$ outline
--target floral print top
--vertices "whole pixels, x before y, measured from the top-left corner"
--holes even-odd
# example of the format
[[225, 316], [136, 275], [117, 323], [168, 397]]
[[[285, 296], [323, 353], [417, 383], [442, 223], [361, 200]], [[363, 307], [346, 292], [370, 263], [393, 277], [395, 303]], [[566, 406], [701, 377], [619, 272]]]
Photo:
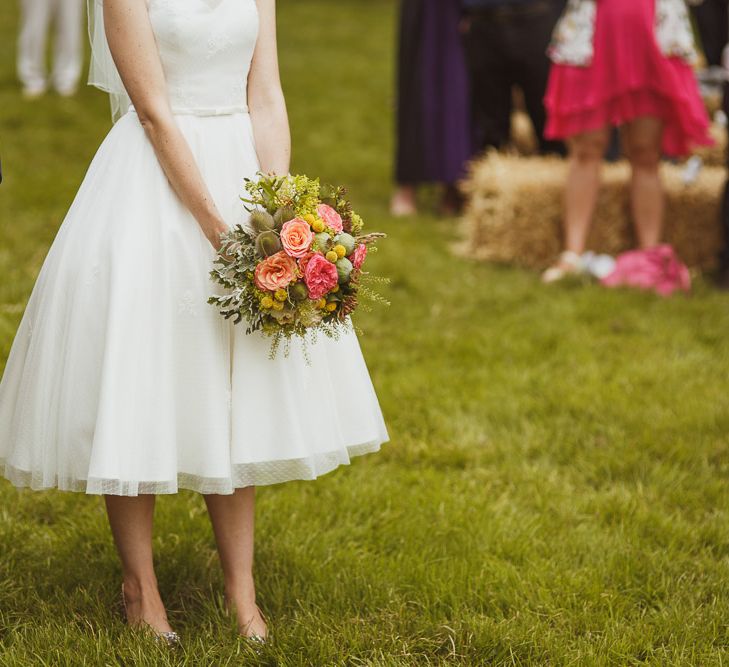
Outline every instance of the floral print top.
[[[597, 4], [598, 0], [569, 0], [567, 7], [556, 27], [549, 50], [549, 56], [554, 63], [578, 66], [590, 66], [593, 55], [593, 43]], [[697, 57], [693, 34], [686, 5], [684, 0], [656, 0], [656, 38], [661, 52], [668, 57], [680, 57], [690, 64], [696, 63]]]

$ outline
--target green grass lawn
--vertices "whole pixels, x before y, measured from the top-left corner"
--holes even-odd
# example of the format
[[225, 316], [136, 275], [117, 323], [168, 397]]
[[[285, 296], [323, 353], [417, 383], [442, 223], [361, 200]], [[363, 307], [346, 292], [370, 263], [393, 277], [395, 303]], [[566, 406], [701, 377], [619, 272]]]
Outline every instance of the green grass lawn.
[[[295, 169], [350, 184], [356, 204], [372, 226], [391, 234], [372, 262], [393, 280], [388, 292], [393, 307], [361, 315], [362, 342], [393, 438], [381, 454], [365, 458], [318, 481], [287, 484], [260, 490], [257, 533], [259, 598], [276, 638], [258, 658], [237, 643], [233, 626], [221, 610], [221, 579], [202, 499], [190, 492], [160, 499], [156, 541], [159, 577], [174, 626], [183, 636], [183, 650], [171, 656], [128, 630], [118, 614], [119, 571], [100, 498], [70, 494], [20, 492], [0, 481], [0, 666], [197, 665], [718, 665], [729, 664], [729, 298], [700, 283], [692, 296], [664, 300], [648, 295], [581, 286], [541, 287], [535, 274], [459, 260], [447, 248], [458, 235], [457, 222], [424, 215], [410, 222], [387, 217], [392, 145], [394, 2], [382, 0], [281, 0], [280, 5], [282, 64], [294, 135]], [[0, 7], [0, 151], [7, 181], [0, 187], [0, 364], [2, 368], [36, 273], [109, 122], [106, 98], [90, 88], [72, 101], [23, 102], [14, 79], [15, 1]]]

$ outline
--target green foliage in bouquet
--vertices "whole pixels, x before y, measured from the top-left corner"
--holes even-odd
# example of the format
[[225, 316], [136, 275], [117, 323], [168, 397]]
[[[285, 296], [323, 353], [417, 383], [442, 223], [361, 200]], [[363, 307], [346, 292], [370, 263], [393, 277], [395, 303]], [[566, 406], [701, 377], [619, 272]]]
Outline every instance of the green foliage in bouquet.
[[336, 339], [343, 330], [352, 328], [350, 316], [361, 304], [362, 300], [387, 304], [386, 300], [368, 284], [388, 282], [361, 270], [368, 253], [376, 249], [374, 244], [385, 234], [364, 232], [364, 221], [353, 210], [344, 187], [327, 185], [303, 175], [273, 176], [260, 174], [256, 180], [245, 179], [246, 197], [241, 198], [250, 214], [248, 225], [238, 225], [222, 238], [222, 245], [210, 276], [225, 289], [224, 293], [211, 296], [208, 302], [218, 308], [222, 316], [237, 324], [246, 319], [248, 334], [260, 331], [272, 338], [271, 357], [275, 356], [282, 341], [286, 341], [286, 354], [292, 337], [300, 337], [305, 344], [307, 335], [320, 333]]

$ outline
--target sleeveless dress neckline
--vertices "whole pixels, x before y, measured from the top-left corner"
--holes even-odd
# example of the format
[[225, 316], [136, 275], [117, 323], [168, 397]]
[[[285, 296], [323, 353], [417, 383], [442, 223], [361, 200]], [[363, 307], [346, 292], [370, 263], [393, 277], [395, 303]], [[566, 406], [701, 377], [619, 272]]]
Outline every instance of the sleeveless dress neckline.
[[[206, 300], [219, 289], [208, 277], [215, 254], [199, 226], [172, 189], [135, 113], [127, 113], [114, 125], [98, 151], [44, 263], [15, 338], [0, 385], [0, 469], [15, 485], [120, 495], [173, 493], [184, 487], [201, 493], [230, 494], [237, 488], [314, 478], [350, 461], [353, 456], [377, 451], [389, 437], [355, 333], [348, 333], [336, 341], [323, 337], [309, 345], [310, 366], [295, 342], [289, 357], [268, 358], [270, 341], [262, 335], [245, 335], [245, 326], [226, 322]], [[229, 225], [246, 224], [246, 215], [240, 200], [245, 178], [254, 178], [259, 167], [250, 116], [245, 112], [248, 72], [257, 37], [258, 17], [255, 0], [224, 1], [212, 12], [197, 0], [152, 0], [149, 11], [176, 119], [220, 213]]]
[[663, 152], [672, 156], [687, 155], [696, 145], [710, 145], [712, 141], [708, 133], [709, 122], [692, 68], [680, 57], [666, 57], [661, 53], [655, 35], [655, 0], [598, 0], [595, 24], [593, 62], [587, 67], [559, 64], [553, 64], [545, 98], [548, 117], [545, 136], [550, 139], [564, 139], [585, 132], [611, 126], [619, 126], [639, 117], [655, 117], [664, 121]]

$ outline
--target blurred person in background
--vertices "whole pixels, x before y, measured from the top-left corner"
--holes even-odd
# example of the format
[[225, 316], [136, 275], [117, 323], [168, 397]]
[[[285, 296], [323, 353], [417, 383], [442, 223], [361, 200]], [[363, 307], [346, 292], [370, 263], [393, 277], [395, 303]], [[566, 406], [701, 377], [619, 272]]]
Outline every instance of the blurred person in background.
[[72, 96], [76, 92], [81, 73], [83, 52], [82, 41], [82, 31], [84, 8], [84, 0], [21, 0], [21, 22], [18, 43], [17, 69], [25, 97], [30, 99], [39, 97], [45, 93], [48, 87], [48, 79], [46, 69], [46, 51], [50, 27], [55, 26], [52, 73], [51, 78], [53, 86], [61, 96]]
[[[723, 246], [719, 255], [719, 269], [717, 283], [720, 288], [729, 290], [729, 179], [728, 177], [724, 190], [720, 216], [723, 235]], [[729, 43], [725, 47], [722, 61], [725, 78], [723, 86], [723, 111], [729, 118]], [[727, 168], [729, 171], [729, 146], [727, 149]]]
[[403, 0], [401, 7], [397, 99], [396, 162], [395, 174], [396, 188], [391, 201], [391, 213], [396, 216], [414, 215], [417, 211], [417, 186], [433, 182], [443, 185], [441, 212], [445, 214], [457, 213], [462, 202], [456, 183], [464, 174], [465, 165], [475, 152], [475, 139], [471, 117], [468, 75], [459, 30], [460, 13], [459, 0]]
[[639, 247], [648, 249], [660, 243], [663, 231], [664, 195], [658, 167], [663, 153], [672, 156], [686, 155], [694, 145], [712, 144], [708, 132], [709, 120], [701, 98], [692, 66], [696, 59], [694, 41], [687, 8], [683, 0], [571, 0], [558, 26], [550, 50], [553, 63], [545, 101], [548, 115], [546, 137], [553, 139], [567, 139], [570, 163], [565, 196], [565, 248], [557, 263], [542, 275], [546, 283], [583, 270], [582, 259], [599, 191], [601, 166], [613, 127], [621, 127], [625, 154], [632, 167], [631, 192], [632, 211]]
[[476, 121], [483, 134], [483, 147], [504, 148], [510, 141], [514, 86], [520, 87], [523, 92], [526, 109], [534, 127], [541, 153], [563, 152], [562, 143], [544, 139], [545, 115], [543, 100], [549, 73], [549, 61], [546, 53], [555, 24], [565, 4], [564, 0], [460, 0], [463, 12], [462, 33], [470, 72]]
[[702, 47], [708, 67], [722, 67], [722, 54], [725, 46], [729, 40], [729, 0], [691, 0], [689, 4], [698, 29]]
[[716, 109], [714, 120], [725, 122], [725, 113], [720, 110], [726, 73], [722, 65], [722, 56], [724, 48], [729, 40], [729, 0], [689, 0], [689, 2], [704, 56], [704, 61], [701, 68], [697, 72], [700, 88], [708, 107]]

